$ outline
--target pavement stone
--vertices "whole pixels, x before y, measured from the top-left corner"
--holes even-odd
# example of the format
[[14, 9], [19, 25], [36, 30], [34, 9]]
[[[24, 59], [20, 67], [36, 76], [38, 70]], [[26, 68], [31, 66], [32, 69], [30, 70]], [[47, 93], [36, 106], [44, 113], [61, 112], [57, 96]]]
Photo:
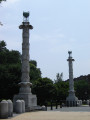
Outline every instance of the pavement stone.
[[88, 106], [75, 107], [62, 107], [61, 109], [59, 105], [57, 109], [55, 108], [57, 107], [53, 107], [53, 110], [50, 109], [52, 108], [48, 107], [47, 106], [47, 111], [56, 111], [67, 112], [90, 112], [90, 107]]

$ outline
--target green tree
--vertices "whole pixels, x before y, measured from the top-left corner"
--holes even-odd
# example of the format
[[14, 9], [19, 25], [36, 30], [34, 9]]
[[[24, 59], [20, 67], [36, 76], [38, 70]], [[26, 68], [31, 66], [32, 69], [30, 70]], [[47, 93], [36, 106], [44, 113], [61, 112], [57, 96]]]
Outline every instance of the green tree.
[[54, 80], [56, 84], [56, 82], [59, 82], [63, 80], [63, 73], [59, 74], [58, 72], [56, 75], [56, 80]]
[[33, 64], [36, 68], [37, 66], [37, 62], [34, 60], [30, 60], [30, 64]]
[[88, 81], [82, 80], [78, 80], [74, 82], [75, 87], [76, 95], [79, 99], [84, 100], [90, 99], [90, 83], [86, 82]]
[[0, 3], [4, 1], [7, 1], [5, 0], [0, 0]]
[[4, 40], [3, 40], [1, 41], [0, 42], [0, 52], [5, 51], [6, 51], [6, 44]]
[[7, 1], [5, 0], [0, 0], [0, 4], [2, 1]]
[[18, 93], [19, 89], [18, 83], [20, 82], [21, 72], [21, 65], [17, 63], [18, 64], [10, 64], [4, 65], [0, 65], [0, 99], [4, 98], [5, 99], [12, 99], [13, 97], [13, 95]]
[[68, 91], [69, 87], [68, 82], [63, 81], [59, 81], [59, 82], [54, 83], [54, 85], [56, 89], [56, 95], [55, 93], [56, 97], [55, 95], [56, 100], [60, 101], [61, 100], [66, 100], [67, 94], [68, 96]]
[[4, 41], [0, 41], [0, 98], [7, 98], [5, 99], [10, 98], [12, 98], [14, 94], [16, 94], [18, 90], [18, 82], [20, 82], [21, 70], [21, 56], [19, 52], [14, 50], [10, 51], [6, 48], [6, 43]]
[[0, 52], [0, 64], [14, 64], [22, 62], [21, 61], [21, 56], [19, 52], [14, 50], [10, 51], [9, 50], [5, 50], [5, 51]]
[[31, 60], [30, 63], [30, 79], [33, 84], [34, 84], [35, 81], [39, 78], [41, 78], [41, 72], [40, 68], [37, 68], [37, 62], [35, 60]]
[[0, 64], [12, 64], [21, 63], [21, 55], [19, 51], [14, 51], [16, 50], [9, 51], [6, 47], [6, 43], [4, 41], [0, 41]]
[[52, 97], [53, 93], [54, 86], [53, 85], [53, 81], [51, 79], [47, 78], [40, 78], [36, 81], [35, 82], [33, 86], [32, 92], [37, 95], [38, 100], [38, 104], [42, 105], [45, 104], [46, 101], [50, 101]]

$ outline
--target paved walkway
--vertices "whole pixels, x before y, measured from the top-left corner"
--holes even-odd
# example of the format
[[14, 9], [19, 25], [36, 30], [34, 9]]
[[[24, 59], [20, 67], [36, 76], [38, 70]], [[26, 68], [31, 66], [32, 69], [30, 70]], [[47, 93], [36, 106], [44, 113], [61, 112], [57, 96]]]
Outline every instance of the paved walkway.
[[[17, 115], [14, 115], [16, 116], [8, 119], [9, 120], [90, 120], [90, 107], [70, 107], [66, 108], [68, 107], [64, 107], [62, 108], [58, 108], [58, 109], [57, 111], [54, 107], [54, 111], [49, 110], [49, 109], [48, 107], [48, 111], [44, 111], [30, 112], [25, 113]], [[0, 119], [0, 120], [4, 120], [5, 119]], [[70, 111], [73, 110], [73, 112]]]
[[19, 115], [10, 119], [7, 120], [90, 120], [90, 112], [67, 112], [53, 111], [42, 111], [38, 112], [30, 112]]
[[[56, 110], [56, 106], [55, 108], [54, 106], [52, 111], [56, 111], [69, 112], [90, 112], [90, 107], [88, 106], [75, 107], [62, 107], [61, 109], [59, 105], [57, 109]], [[48, 106], [47, 111], [51, 111], [51, 108], [49, 107]]]

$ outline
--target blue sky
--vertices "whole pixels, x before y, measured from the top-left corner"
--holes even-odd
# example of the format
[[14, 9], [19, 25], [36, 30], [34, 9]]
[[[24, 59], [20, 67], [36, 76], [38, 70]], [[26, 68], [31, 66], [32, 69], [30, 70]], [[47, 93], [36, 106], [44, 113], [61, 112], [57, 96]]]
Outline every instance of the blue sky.
[[90, 48], [90, 0], [7, 0], [7, 2], [3, 2], [0, 6], [0, 20], [4, 25], [0, 27], [0, 40], [2, 40], [6, 41], [8, 49], [13, 50], [11, 49], [22, 51], [22, 45], [21, 47], [22, 41], [22, 32], [18, 27], [21, 23], [22, 25], [23, 18], [22, 14], [24, 10], [25, 12], [29, 11], [30, 13], [30, 17], [29, 19], [34, 28], [30, 33], [30, 58], [36, 60], [39, 68], [41, 69], [42, 73], [42, 77], [48, 77], [52, 79], [52, 80], [56, 79], [56, 73], [62, 73], [63, 71], [63, 78], [64, 80], [68, 79], [68, 65], [67, 61], [68, 55], [68, 50], [72, 50], [72, 55], [75, 60], [73, 67], [74, 77], [78, 77], [81, 75], [85, 75], [90, 74], [90, 52], [89, 54]]

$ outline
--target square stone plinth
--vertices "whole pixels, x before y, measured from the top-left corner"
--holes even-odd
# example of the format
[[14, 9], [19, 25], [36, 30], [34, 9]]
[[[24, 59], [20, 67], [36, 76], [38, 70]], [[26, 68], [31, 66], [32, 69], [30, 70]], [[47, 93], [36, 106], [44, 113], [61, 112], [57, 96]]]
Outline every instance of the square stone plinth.
[[13, 99], [14, 109], [15, 111], [15, 102], [19, 99], [20, 100], [24, 100], [25, 102], [25, 110], [27, 111], [34, 110], [36, 108], [37, 104], [37, 99], [36, 95], [30, 94], [17, 94], [19, 95], [15, 95]]

